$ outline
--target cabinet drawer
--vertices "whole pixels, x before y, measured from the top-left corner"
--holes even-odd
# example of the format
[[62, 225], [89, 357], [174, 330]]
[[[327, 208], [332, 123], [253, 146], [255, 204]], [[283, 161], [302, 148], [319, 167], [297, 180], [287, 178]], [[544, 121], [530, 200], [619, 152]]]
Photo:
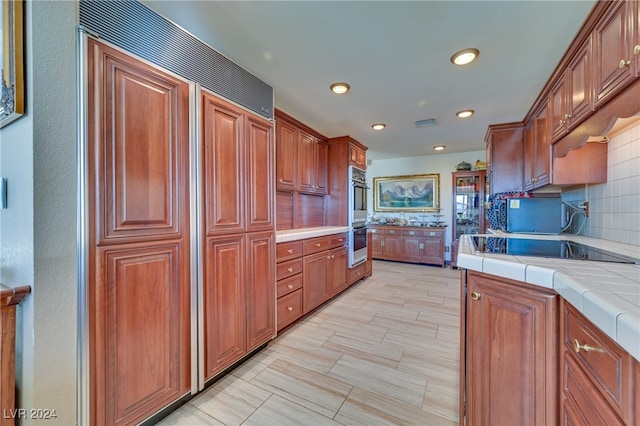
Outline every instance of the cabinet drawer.
[[349, 283], [353, 283], [359, 280], [364, 277], [365, 271], [365, 263], [362, 263], [353, 268], [349, 269]]
[[631, 377], [631, 370], [630, 355], [622, 349], [587, 320], [577, 311], [567, 303], [564, 303], [565, 316], [564, 327], [564, 344], [567, 351], [571, 353], [586, 372], [599, 390], [617, 408], [619, 413], [626, 411], [622, 404], [627, 404], [622, 395], [630, 391], [626, 388]]
[[298, 289], [282, 297], [277, 299], [277, 329], [279, 331], [286, 326], [292, 323], [302, 316], [302, 289]]
[[302, 255], [302, 241], [293, 241], [291, 242], [285, 242], [277, 244], [276, 253], [277, 262], [279, 262], [303, 256]]
[[302, 274], [299, 274], [277, 281], [277, 299], [297, 289], [302, 288]]
[[405, 229], [401, 231], [403, 237], [417, 237], [422, 236], [422, 230], [416, 230], [414, 229], [408, 230]]
[[302, 258], [292, 260], [279, 263], [276, 266], [276, 276], [278, 281], [282, 279], [302, 272], [302, 264], [303, 266]]
[[574, 423], [567, 421], [560, 423], [565, 425], [576, 424], [624, 425], [625, 423], [619, 419], [612, 408], [600, 394], [588, 391], [592, 386], [590, 380], [570, 354], [566, 352], [563, 362], [563, 376], [564, 387], [563, 391], [564, 395], [562, 411], [562, 416], [563, 420], [575, 419], [580, 421]]
[[333, 248], [339, 247], [345, 245], [347, 242], [347, 234], [343, 233], [343, 234], [330, 235], [330, 247]]
[[315, 253], [326, 250], [330, 248], [330, 240], [329, 236], [323, 236], [325, 237], [320, 237], [303, 240], [303, 254], [306, 255]]
[[423, 236], [425, 237], [438, 238], [442, 238], [443, 236], [443, 232], [438, 230], [434, 231], [435, 230], [424, 230], [423, 232]]
[[386, 228], [381, 231], [383, 231], [383, 235], [391, 235], [400, 236], [402, 231], [401, 229], [392, 229]]

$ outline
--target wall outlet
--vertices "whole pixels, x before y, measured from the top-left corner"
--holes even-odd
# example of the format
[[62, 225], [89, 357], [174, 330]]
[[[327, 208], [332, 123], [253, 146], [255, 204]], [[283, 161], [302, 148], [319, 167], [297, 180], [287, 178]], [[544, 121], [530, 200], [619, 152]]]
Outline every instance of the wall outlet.
[[444, 248], [444, 252], [448, 252], [450, 251], [450, 247], [449, 246], [445, 246]]

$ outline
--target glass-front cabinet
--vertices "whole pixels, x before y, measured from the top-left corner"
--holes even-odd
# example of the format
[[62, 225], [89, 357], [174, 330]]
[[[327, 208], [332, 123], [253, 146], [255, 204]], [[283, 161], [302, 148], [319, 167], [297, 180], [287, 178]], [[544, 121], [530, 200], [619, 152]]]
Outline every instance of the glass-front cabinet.
[[485, 232], [485, 217], [484, 206], [485, 184], [485, 175], [486, 171], [461, 171], [452, 173], [453, 203], [452, 234], [452, 247], [451, 265], [456, 267], [458, 242], [461, 234], [480, 234]]

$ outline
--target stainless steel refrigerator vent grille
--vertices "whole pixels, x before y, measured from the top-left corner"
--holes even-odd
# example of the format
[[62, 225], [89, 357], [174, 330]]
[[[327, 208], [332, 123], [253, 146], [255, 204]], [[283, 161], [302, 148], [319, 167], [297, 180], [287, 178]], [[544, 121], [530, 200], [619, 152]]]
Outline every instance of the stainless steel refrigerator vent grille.
[[137, 1], [99, 1], [81, 0], [79, 4], [80, 24], [90, 32], [94, 33], [102, 39], [187, 79], [199, 83], [204, 87], [245, 107], [267, 118], [273, 119], [273, 88], [265, 83], [187, 32]]

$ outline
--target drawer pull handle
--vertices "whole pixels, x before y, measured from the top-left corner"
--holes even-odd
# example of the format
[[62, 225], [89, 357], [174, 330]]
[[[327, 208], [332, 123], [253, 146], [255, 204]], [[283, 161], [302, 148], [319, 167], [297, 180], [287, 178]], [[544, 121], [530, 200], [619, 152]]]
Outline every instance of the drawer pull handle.
[[293, 285], [291, 284], [290, 283], [287, 287], [289, 288], [287, 289], [293, 289]]
[[343, 240], [344, 239], [340, 238], [339, 237], [338, 242], [343, 242]]
[[289, 249], [286, 251], [290, 254], [294, 253], [293, 252], [293, 249]]
[[622, 69], [630, 65], [631, 63], [631, 61], [630, 60], [626, 60], [622, 59], [619, 63], [619, 68]]
[[479, 293], [475, 291], [471, 293], [471, 299], [474, 300], [479, 300], [481, 297], [480, 293]]
[[293, 307], [292, 306], [288, 306], [290, 307], [287, 307], [287, 309], [289, 312], [293, 311]]
[[316, 243], [316, 245], [315, 243], [316, 247], [321, 247], [321, 243]]
[[287, 269], [289, 271], [287, 272], [291, 272], [289, 273], [293, 272], [293, 267], [292, 269], [291, 267]]
[[580, 350], [582, 350], [586, 352], [592, 352], [590, 351], [604, 353], [605, 351], [601, 348], [591, 346], [587, 344], [581, 345], [577, 339], [574, 339], [574, 351], [579, 354]]

